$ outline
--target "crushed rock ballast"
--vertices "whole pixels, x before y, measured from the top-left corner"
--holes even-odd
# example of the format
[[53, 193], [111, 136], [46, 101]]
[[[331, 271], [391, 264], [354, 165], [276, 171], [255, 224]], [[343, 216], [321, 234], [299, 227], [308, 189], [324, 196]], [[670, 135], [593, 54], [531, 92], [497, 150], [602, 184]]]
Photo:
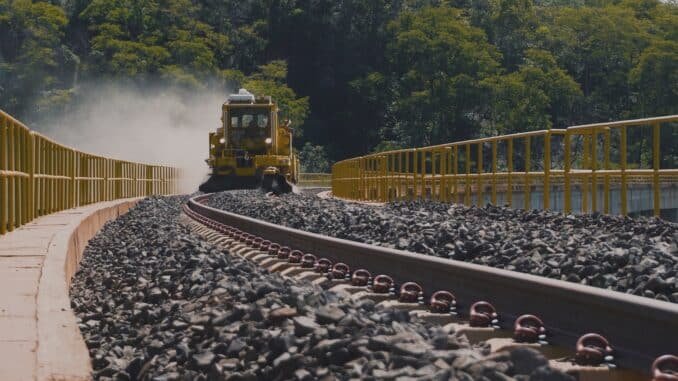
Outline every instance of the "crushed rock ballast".
[[471, 346], [465, 336], [445, 333], [440, 327], [411, 319], [408, 312], [377, 308], [371, 300], [355, 302], [306, 283], [284, 278], [221, 250], [204, 241], [179, 222], [180, 208], [186, 197], [153, 197], [142, 201], [126, 214], [109, 223], [90, 241], [71, 287], [72, 304], [91, 356], [95, 380], [345, 380], [352, 379], [383, 380], [408, 379], [431, 380], [572, 380], [568, 376], [551, 369], [543, 355], [529, 348], [491, 354], [486, 346]]
[[655, 218], [634, 218], [599, 214], [573, 215], [541, 210], [524, 210], [493, 206], [473, 207], [429, 201], [399, 202], [376, 206], [323, 198], [308, 194], [290, 194], [279, 197], [263, 197], [261, 192], [240, 190], [213, 194], [208, 201], [209, 206], [290, 227], [339, 238], [458, 260], [588, 285], [678, 303], [678, 224]]

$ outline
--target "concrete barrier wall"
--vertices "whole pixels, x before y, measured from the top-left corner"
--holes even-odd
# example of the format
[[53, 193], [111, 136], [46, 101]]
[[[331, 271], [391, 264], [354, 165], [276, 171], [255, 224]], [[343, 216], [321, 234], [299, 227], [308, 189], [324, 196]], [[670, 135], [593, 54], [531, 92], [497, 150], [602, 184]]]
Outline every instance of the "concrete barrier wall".
[[7, 303], [0, 303], [0, 380], [23, 380], [58, 381], [65, 380], [89, 380], [93, 377], [89, 352], [79, 330], [75, 316], [70, 307], [69, 287], [88, 242], [106, 222], [122, 215], [138, 202], [139, 198], [98, 203], [41, 217], [12, 232], [0, 237], [0, 273], [8, 275], [0, 280], [0, 295]]
[[[66, 229], [58, 234], [50, 245], [43, 267], [38, 296], [38, 351], [37, 355], [38, 367], [37, 380], [90, 380], [92, 372], [89, 353], [76, 322], [75, 316], [70, 307], [69, 290], [72, 278], [76, 271], [88, 242], [107, 221], [114, 219], [126, 212], [137, 203], [138, 199], [110, 202], [77, 220], [72, 221], [73, 229]], [[63, 352], [67, 347], [69, 352]]]

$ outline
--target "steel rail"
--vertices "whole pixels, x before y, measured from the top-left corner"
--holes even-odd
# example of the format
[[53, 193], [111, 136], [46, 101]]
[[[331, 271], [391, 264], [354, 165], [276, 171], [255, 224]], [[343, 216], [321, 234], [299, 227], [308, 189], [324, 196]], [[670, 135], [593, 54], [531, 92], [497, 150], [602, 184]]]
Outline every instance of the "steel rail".
[[548, 342], [573, 349], [578, 337], [589, 332], [596, 332], [610, 339], [616, 353], [615, 362], [622, 367], [647, 371], [658, 356], [675, 352], [678, 339], [678, 305], [633, 295], [537, 276], [367, 244], [330, 237], [286, 227], [210, 207], [201, 203], [210, 195], [202, 195], [190, 199], [187, 204], [189, 209], [204, 217], [280, 244], [338, 262], [344, 262], [352, 268], [366, 268], [374, 274], [381, 273], [390, 275], [398, 284], [411, 280], [420, 284], [428, 295], [439, 290], [451, 291], [461, 303], [460, 311], [465, 311], [474, 301], [487, 300], [493, 304], [503, 319], [502, 327], [507, 328], [517, 316], [530, 313], [540, 316], [548, 328]]

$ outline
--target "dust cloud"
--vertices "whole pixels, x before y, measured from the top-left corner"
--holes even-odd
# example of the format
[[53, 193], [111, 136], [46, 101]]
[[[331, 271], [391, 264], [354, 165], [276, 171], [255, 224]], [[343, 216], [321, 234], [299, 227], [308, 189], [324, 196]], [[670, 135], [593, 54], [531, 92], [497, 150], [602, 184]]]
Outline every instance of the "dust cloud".
[[179, 89], [156, 87], [152, 89], [139, 89], [117, 85], [84, 86], [78, 92], [77, 101], [69, 112], [39, 122], [36, 129], [58, 142], [83, 151], [118, 159], [184, 168], [185, 177], [180, 192], [188, 193], [197, 190], [198, 185], [207, 177], [209, 170], [204, 161], [208, 154], [208, 133], [216, 129], [220, 122], [221, 105], [229, 92], [204, 91], [188, 92]]

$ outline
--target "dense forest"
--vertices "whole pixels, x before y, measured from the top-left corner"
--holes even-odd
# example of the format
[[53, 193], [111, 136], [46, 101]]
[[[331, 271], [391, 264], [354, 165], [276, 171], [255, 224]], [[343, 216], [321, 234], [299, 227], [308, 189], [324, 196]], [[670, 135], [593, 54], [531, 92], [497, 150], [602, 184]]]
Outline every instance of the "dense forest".
[[105, 80], [126, 83], [143, 90], [153, 84], [164, 83], [191, 91], [234, 89], [243, 86], [255, 92], [274, 96], [297, 127], [297, 144], [304, 157], [317, 159], [309, 170], [326, 170], [330, 161], [383, 149], [431, 144], [512, 132], [560, 127], [574, 124], [678, 113], [678, 4], [651, 0], [161, 0], [68, 0], [54, 1], [0, 0], [0, 108], [29, 122], [34, 114], [64, 112], [78, 102], [80, 82]]

